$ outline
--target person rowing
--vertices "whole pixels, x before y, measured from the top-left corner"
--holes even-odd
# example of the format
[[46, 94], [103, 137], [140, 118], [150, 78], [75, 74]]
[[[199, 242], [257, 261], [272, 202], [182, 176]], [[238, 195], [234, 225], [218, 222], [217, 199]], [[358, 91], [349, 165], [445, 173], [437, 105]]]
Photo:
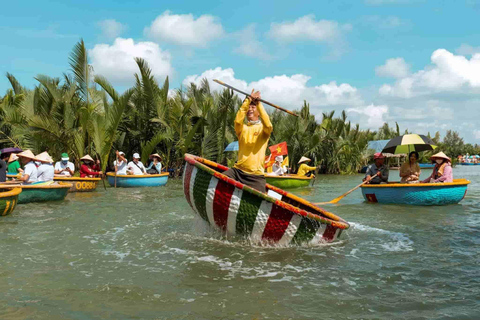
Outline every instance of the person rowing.
[[304, 156], [302, 156], [298, 163], [300, 165], [298, 170], [297, 173], [298, 176], [307, 176], [308, 173], [317, 169], [317, 167], [308, 166], [307, 163], [311, 161], [312, 160]]
[[366, 181], [366, 184], [375, 184], [388, 183], [389, 171], [388, 167], [384, 164], [385, 160], [385, 156], [380, 152], [374, 154], [374, 164], [371, 164], [368, 168], [363, 181]]
[[[238, 157], [234, 167], [224, 172], [224, 175], [262, 192], [266, 192], [266, 180], [264, 174], [264, 164], [265, 154], [268, 143], [273, 127], [269, 117], [262, 104], [259, 100], [261, 96], [260, 92], [252, 90], [251, 94], [246, 97], [235, 118], [234, 125], [239, 144]], [[245, 124], [245, 116], [248, 120]]]
[[86, 155], [80, 159], [83, 163], [80, 168], [80, 177], [83, 178], [92, 178], [100, 176], [103, 174], [100, 170], [100, 162], [98, 159], [96, 165], [94, 160], [89, 154]]
[[113, 164], [115, 168], [116, 175], [127, 175], [127, 160], [125, 157], [125, 153], [117, 150], [116, 153], [116, 159], [113, 163]]

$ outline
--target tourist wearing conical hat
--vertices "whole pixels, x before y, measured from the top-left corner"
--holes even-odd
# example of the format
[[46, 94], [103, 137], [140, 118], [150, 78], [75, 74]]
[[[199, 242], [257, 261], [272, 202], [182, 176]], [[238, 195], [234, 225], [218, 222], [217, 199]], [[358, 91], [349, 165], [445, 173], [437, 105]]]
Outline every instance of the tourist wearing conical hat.
[[91, 156], [87, 155], [86, 155], [80, 159], [83, 163], [80, 168], [80, 177], [84, 178], [85, 177], [90, 178], [97, 177], [102, 175], [102, 171], [100, 171], [100, 163], [97, 159], [97, 163], [95, 165], [95, 162]]
[[56, 162], [55, 165], [55, 174], [56, 176], [67, 177], [71, 177], [73, 176], [75, 171], [75, 167], [73, 163], [69, 161], [69, 158], [68, 153], [62, 153], [61, 156], [61, 161]]
[[37, 168], [37, 181], [42, 182], [53, 181], [54, 177], [54, 171], [53, 160], [47, 152], [45, 151], [36, 156], [37, 161], [41, 162], [40, 163], [40, 164]]
[[162, 169], [161, 159], [162, 161], [162, 159], [160, 155], [156, 153], [151, 155], [148, 157], [152, 160], [150, 164], [146, 169], [146, 170], [148, 174], [160, 174]]
[[19, 159], [17, 155], [15, 153], [11, 153], [9, 158], [8, 161], [8, 174], [11, 174], [16, 175], [23, 172], [23, 169], [22, 169], [18, 160]]
[[306, 164], [312, 160], [304, 156], [302, 156], [298, 163], [300, 165], [297, 172], [297, 175], [302, 176], [307, 176], [308, 173], [317, 169], [316, 167], [311, 167]]
[[[251, 94], [247, 96], [237, 113], [234, 123], [235, 130], [239, 144], [238, 157], [234, 167], [224, 172], [224, 175], [251, 187], [261, 192], [266, 192], [266, 181], [264, 173], [264, 167], [265, 153], [273, 127], [268, 115], [260, 101], [261, 97], [260, 92], [252, 90]], [[247, 117], [247, 123], [244, 122]]]
[[22, 177], [17, 180], [19, 180], [24, 182], [25, 183], [30, 183], [37, 182], [37, 176], [38, 172], [37, 167], [35, 163], [37, 160], [32, 152], [32, 151], [28, 149], [18, 154], [17, 155], [21, 162], [24, 166], [24, 173]]
[[451, 164], [451, 160], [444, 152], [440, 152], [430, 157], [430, 159], [435, 162], [435, 166], [431, 175], [426, 179], [421, 182], [423, 183], [436, 183], [449, 182], [453, 182], [453, 170]]

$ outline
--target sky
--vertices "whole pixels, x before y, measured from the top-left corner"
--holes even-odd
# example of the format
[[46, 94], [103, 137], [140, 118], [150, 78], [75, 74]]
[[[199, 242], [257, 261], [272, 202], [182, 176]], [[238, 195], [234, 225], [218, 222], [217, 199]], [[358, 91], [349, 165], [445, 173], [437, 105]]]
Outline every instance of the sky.
[[[397, 121], [401, 130], [422, 134], [457, 130], [468, 143], [480, 143], [480, 32], [478, 26], [480, 15], [480, 1], [373, 0], [343, 1], [185, 1], [66, 1], [23, 1], [3, 2], [0, 20], [0, 95], [11, 86], [4, 74], [11, 73], [25, 86], [32, 88], [37, 84], [35, 77], [40, 74], [58, 77], [70, 72], [68, 57], [73, 47], [80, 39], [84, 39], [95, 74], [103, 75], [121, 91], [133, 85], [136, 68], [134, 57], [141, 57], [147, 60], [155, 76], [161, 84], [168, 75], [171, 90], [205, 78], [221, 80], [245, 91], [254, 88], [261, 91], [263, 98], [288, 109], [298, 109], [307, 101], [313, 114], [320, 120], [323, 112], [346, 110], [349, 119], [363, 128], [376, 130], [385, 122], [393, 126]], [[222, 90], [218, 84], [211, 83], [212, 90]]]

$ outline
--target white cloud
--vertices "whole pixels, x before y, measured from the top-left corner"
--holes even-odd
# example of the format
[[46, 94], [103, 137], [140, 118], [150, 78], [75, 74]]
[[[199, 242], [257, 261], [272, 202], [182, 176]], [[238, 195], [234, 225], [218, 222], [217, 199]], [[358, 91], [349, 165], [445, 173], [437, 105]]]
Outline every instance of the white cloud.
[[171, 65], [171, 57], [169, 52], [161, 50], [157, 43], [149, 42], [141, 42], [135, 43], [133, 39], [116, 38], [113, 45], [103, 44], [96, 44], [93, 49], [89, 50], [89, 54], [95, 73], [106, 77], [115, 84], [131, 84], [134, 80], [134, 73], [138, 72], [138, 67], [133, 58], [139, 57], [145, 59], [152, 70], [152, 74], [156, 77], [164, 77], [173, 73], [173, 69]]
[[410, 67], [403, 58], [390, 58], [392, 59], [387, 59], [384, 65], [375, 67], [375, 71], [377, 76], [384, 77], [403, 78], [407, 76], [410, 72]]
[[389, 109], [387, 105], [377, 105], [372, 104], [363, 107], [351, 108], [347, 108], [346, 110], [348, 114], [356, 113], [361, 115], [361, 122], [366, 123], [369, 128], [378, 128], [382, 126], [386, 122], [386, 118], [385, 118], [388, 114]]
[[219, 90], [224, 88], [210, 80], [218, 79], [239, 89], [246, 92], [250, 92], [253, 88], [261, 91], [263, 97], [272, 102], [284, 106], [289, 109], [299, 109], [303, 104], [304, 99], [310, 103], [312, 113], [321, 116], [322, 107], [336, 107], [340, 110], [347, 106], [358, 106], [363, 103], [357, 89], [348, 84], [344, 83], [338, 85], [335, 81], [317, 86], [308, 86], [307, 83], [310, 79], [308, 75], [296, 74], [291, 76], [283, 75], [268, 77], [255, 81], [249, 83], [243, 80], [235, 78], [234, 70], [230, 68], [224, 69], [217, 67], [218, 68], [208, 70], [199, 75], [187, 76], [182, 85], [188, 86], [192, 82], [198, 84], [205, 78], [211, 82], [212, 89]]
[[166, 41], [181, 45], [197, 47], [206, 47], [208, 43], [223, 36], [225, 33], [223, 27], [216, 17], [209, 15], [203, 15], [195, 19], [192, 14], [185, 14], [181, 15], [173, 14], [169, 11], [165, 11], [162, 15], [158, 16], [152, 23], [150, 27], [145, 28], [144, 33], [149, 37], [158, 41]]
[[[265, 51], [265, 47], [257, 38], [255, 30], [255, 24], [250, 24], [244, 29], [233, 34], [232, 36], [237, 39], [239, 44], [234, 50], [234, 52], [248, 57], [257, 58], [263, 60], [269, 60], [273, 57]], [[247, 43], [249, 45], [243, 45]]]
[[480, 140], [480, 130], [474, 130], [473, 133], [473, 135], [476, 140]]
[[456, 53], [463, 56], [472, 55], [480, 53], [480, 47], [474, 47], [470, 45], [466, 44], [461, 44], [461, 46], [455, 50]]
[[120, 23], [113, 19], [108, 19], [98, 22], [98, 26], [101, 28], [103, 36], [110, 39], [113, 39], [121, 35], [121, 33], [127, 29], [127, 27], [121, 23]]
[[307, 15], [297, 19], [293, 22], [272, 23], [269, 32], [268, 31], [269, 36], [280, 42], [290, 42], [308, 40], [320, 42], [331, 41], [336, 41], [343, 32], [351, 30], [352, 26], [348, 24], [342, 25], [335, 21], [327, 20], [322, 20], [316, 21], [314, 15]]
[[401, 78], [393, 85], [386, 84], [381, 87], [379, 91], [380, 95], [387, 95], [407, 98], [421, 94], [429, 94], [447, 91], [450, 92], [459, 92], [468, 89], [480, 89], [480, 54], [474, 54], [470, 60], [463, 56], [454, 54], [444, 49], [439, 49], [432, 52], [431, 59], [432, 64], [417, 72], [411, 75]]

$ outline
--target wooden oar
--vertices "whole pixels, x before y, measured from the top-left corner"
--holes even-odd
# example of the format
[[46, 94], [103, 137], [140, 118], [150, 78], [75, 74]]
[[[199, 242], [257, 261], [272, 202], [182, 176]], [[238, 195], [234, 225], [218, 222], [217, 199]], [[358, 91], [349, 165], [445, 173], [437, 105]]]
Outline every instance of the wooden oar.
[[[298, 117], [298, 115], [293, 112], [283, 108], [279, 106], [262, 99], [257, 99], [260, 101], [271, 106], [287, 113], [294, 116]], [[219, 80], [215, 79], [213, 81], [230, 89], [238, 92], [247, 96], [249, 96], [251, 95], [247, 93], [233, 87]]]
[[[101, 179], [103, 183], [105, 191], [107, 190], [106, 188], [105, 179], [104, 181], [105, 177], [105, 173], [103, 173]], [[98, 159], [98, 154], [97, 156], [97, 161]]]
[[[312, 203], [316, 205], [329, 204], [333, 204], [337, 203], [346, 196], [360, 187], [368, 182], [367, 180], [363, 181], [363, 182], [347, 192], [336, 198], [328, 202], [322, 202]], [[372, 179], [378, 175], [378, 173], [374, 175], [373, 174]]]

